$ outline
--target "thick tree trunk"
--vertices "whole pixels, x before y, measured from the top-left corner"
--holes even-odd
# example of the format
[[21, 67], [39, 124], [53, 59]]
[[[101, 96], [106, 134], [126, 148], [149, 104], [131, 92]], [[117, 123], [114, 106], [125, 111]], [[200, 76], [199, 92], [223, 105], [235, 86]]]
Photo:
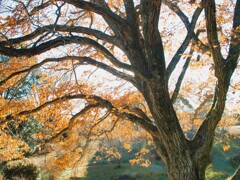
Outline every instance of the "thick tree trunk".
[[168, 171], [168, 176], [170, 180], [204, 180], [205, 178], [205, 172], [207, 167], [210, 163], [210, 152], [212, 151], [205, 151], [203, 155], [203, 153], [195, 153], [193, 152], [197, 152], [193, 149], [188, 148], [184, 151], [179, 151], [176, 147], [176, 151], [174, 152], [168, 150], [163, 148], [162, 144], [161, 139], [155, 138], [153, 138], [156, 148], [157, 153], [162, 159], [165, 163], [167, 167]]
[[168, 175], [169, 179], [174, 180], [204, 180], [205, 178], [205, 172], [206, 168], [202, 168], [197, 165], [192, 159], [187, 159], [182, 157], [180, 158], [179, 158], [177, 162], [176, 162], [168, 165]]

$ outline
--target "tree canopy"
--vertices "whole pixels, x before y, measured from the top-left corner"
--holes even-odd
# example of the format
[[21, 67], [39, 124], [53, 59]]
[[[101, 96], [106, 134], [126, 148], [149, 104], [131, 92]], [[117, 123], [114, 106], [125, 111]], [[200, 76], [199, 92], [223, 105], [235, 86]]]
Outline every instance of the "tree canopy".
[[[2, 1], [1, 7], [0, 26], [0, 54], [2, 54], [0, 80], [0, 112], [1, 136], [7, 142], [7, 124], [14, 122], [17, 127], [20, 122], [29, 120], [42, 122], [43, 127], [41, 132], [36, 132], [34, 138], [39, 139], [44, 144], [55, 142], [53, 146], [59, 150], [58, 155], [65, 160], [59, 159], [58, 163], [71, 163], [76, 162], [79, 156], [90, 143], [93, 137], [103, 137], [118, 136], [127, 143], [133, 137], [147, 136], [152, 139], [158, 154], [165, 163], [168, 170], [169, 179], [205, 179], [205, 171], [210, 162], [210, 156], [216, 129], [222, 118], [232, 124], [239, 116], [237, 109], [239, 105], [239, 80], [235, 78], [239, 75], [240, 0], [225, 1], [203, 0], [174, 0], [92, 0], [88, 1], [80, 0], [14, 0]], [[224, 114], [227, 97], [231, 102]], [[65, 152], [72, 152], [72, 157], [66, 157]], [[25, 96], [18, 96], [21, 91]], [[139, 125], [140, 129], [136, 130]]]

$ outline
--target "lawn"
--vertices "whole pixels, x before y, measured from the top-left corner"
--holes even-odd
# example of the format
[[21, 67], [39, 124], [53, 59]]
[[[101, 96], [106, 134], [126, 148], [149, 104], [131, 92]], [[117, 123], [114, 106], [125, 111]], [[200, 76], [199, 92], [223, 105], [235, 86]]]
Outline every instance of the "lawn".
[[78, 178], [74, 178], [74, 180], [83, 179], [105, 180], [110, 180], [119, 179], [119, 176], [126, 174], [136, 177], [136, 179], [138, 179], [159, 180], [159, 179], [163, 180], [167, 179], [166, 170], [166, 168], [163, 163], [153, 164], [150, 167], [146, 168], [137, 165], [133, 166], [132, 166], [128, 163], [122, 163], [120, 168], [116, 166], [118, 165], [117, 164], [111, 163], [103, 163], [105, 164], [100, 164], [89, 166], [88, 171], [86, 175], [86, 177]]

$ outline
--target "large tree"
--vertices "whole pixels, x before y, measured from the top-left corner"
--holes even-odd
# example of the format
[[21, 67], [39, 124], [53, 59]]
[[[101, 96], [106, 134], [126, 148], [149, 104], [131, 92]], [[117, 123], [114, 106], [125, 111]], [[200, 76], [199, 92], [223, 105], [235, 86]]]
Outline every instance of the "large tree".
[[[10, 68], [1, 77], [0, 85], [4, 86], [18, 76], [27, 77], [28, 73], [37, 68], [48, 69], [55, 69], [59, 73], [71, 65], [76, 80], [75, 84], [64, 85], [65, 89], [41, 101], [34, 107], [21, 106], [26, 110], [18, 110], [13, 113], [9, 113], [2, 119], [1, 125], [19, 116], [35, 113], [52, 104], [59, 107], [64, 101], [78, 99], [85, 99], [86, 107], [74, 115], [71, 120], [75, 119], [89, 109], [99, 107], [103, 108], [113, 115], [121, 119], [126, 119], [140, 126], [150, 134], [156, 147], [157, 152], [166, 164], [170, 179], [205, 179], [205, 171], [210, 162], [210, 155], [213, 144], [215, 130], [221, 119], [224, 110], [226, 99], [232, 76], [237, 66], [239, 58], [240, 6], [240, 0], [228, 2], [221, 1], [216, 4], [215, 0], [190, 1], [150, 0], [142, 0], [138, 1], [130, 0], [115, 1], [93, 0], [88, 1], [80, 0], [51, 0], [47, 1], [29, 0], [21, 1], [15, 0], [8, 4], [1, 18], [1, 31], [0, 54], [15, 57], [10, 61], [19, 63], [20, 67]], [[179, 121], [174, 105], [178, 97], [185, 74], [195, 51], [198, 51], [197, 60], [204, 63], [208, 60], [214, 64], [210, 69], [214, 71], [215, 81], [215, 88], [211, 107], [199, 127], [193, 138], [186, 138]], [[125, 103], [122, 107], [117, 106], [113, 99], [106, 95], [95, 90], [88, 91], [78, 80], [78, 71], [84, 70], [75, 68], [84, 65], [90, 65], [101, 69], [125, 81], [130, 83], [129, 87], [135, 87], [143, 98], [143, 103], [147, 108], [146, 112], [139, 106], [129, 106]], [[184, 56], [188, 56], [176, 82], [175, 88], [172, 92], [171, 77], [176, 78], [176, 76], [171, 76]], [[49, 77], [53, 83], [51, 73], [45, 73], [44, 77]], [[126, 102], [130, 95], [121, 100]], [[70, 129], [73, 123], [69, 123], [69, 127], [64, 130]], [[204, 69], [199, 64], [199, 70]], [[56, 88], [59, 82], [55, 82]], [[48, 89], [44, 91], [51, 93]], [[31, 58], [35, 56], [39, 59]], [[174, 54], [170, 54], [175, 50]]]

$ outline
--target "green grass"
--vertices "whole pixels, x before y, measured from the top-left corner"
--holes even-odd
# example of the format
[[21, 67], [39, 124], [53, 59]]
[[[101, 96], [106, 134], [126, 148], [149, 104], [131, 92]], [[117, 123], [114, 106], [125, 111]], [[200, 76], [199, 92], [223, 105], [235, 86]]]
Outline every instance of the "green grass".
[[79, 178], [75, 178], [75, 180], [81, 179], [108, 180], [118, 179], [120, 175], [126, 174], [130, 174], [136, 176], [137, 179], [159, 180], [167, 180], [166, 169], [164, 165], [162, 164], [154, 164], [152, 165], [148, 168], [141, 167], [137, 165], [136, 166], [132, 166], [128, 163], [124, 163], [120, 166], [122, 167], [117, 169], [116, 164], [108, 163], [110, 164], [100, 164], [91, 166], [88, 168], [88, 172], [86, 176], [87, 177]]
[[[128, 162], [127, 158], [121, 160], [121, 168], [116, 168], [117, 163], [106, 162], [102, 163], [95, 164], [88, 167], [86, 176], [81, 178], [74, 178], [74, 180], [79, 180], [83, 179], [92, 180], [111, 180], [118, 179], [120, 175], [127, 174], [134, 174], [136, 177], [136, 179], [143, 180], [147, 179], [148, 180], [167, 180], [166, 169], [165, 165], [161, 162], [155, 163], [157, 164], [153, 164], [148, 168], [140, 167], [139, 165], [131, 166]], [[232, 157], [236, 156], [240, 151], [240, 143], [239, 139], [229, 138], [225, 139], [219, 142], [219, 140], [214, 143], [212, 162], [213, 164], [207, 169], [206, 176], [206, 180], [225, 180], [229, 177], [233, 175], [234, 171], [238, 168], [231, 166], [228, 160]], [[49, 180], [50, 178], [49, 173], [45, 172], [45, 173], [41, 172], [41, 176], [40, 180]], [[231, 147], [229, 151], [224, 152], [222, 147], [228, 143]], [[69, 174], [68, 172], [65, 173]]]

